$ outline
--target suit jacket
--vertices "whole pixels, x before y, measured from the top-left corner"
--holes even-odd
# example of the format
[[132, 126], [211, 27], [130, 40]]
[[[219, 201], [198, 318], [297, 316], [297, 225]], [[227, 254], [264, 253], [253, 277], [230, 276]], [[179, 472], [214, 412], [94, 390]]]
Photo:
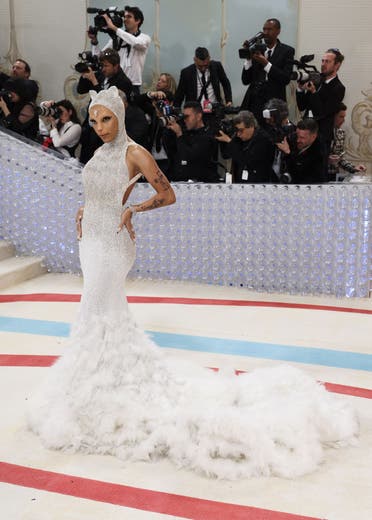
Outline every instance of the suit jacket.
[[273, 98], [278, 98], [286, 101], [286, 86], [290, 81], [293, 68], [294, 48], [282, 43], [278, 40], [277, 44], [271, 57], [268, 61], [273, 65], [267, 75], [262, 66], [262, 65], [252, 60], [252, 66], [248, 69], [243, 68], [242, 75], [242, 81], [244, 85], [249, 85], [241, 106], [241, 110], [251, 110], [259, 120], [262, 120], [262, 112], [264, 104], [269, 100]]
[[[174, 106], [180, 106], [185, 99], [186, 102], [191, 101], [197, 101], [197, 67], [193, 64], [181, 70], [179, 82], [175, 97]], [[225, 102], [232, 102], [232, 93], [230, 81], [227, 77], [221, 62], [212, 60], [211, 59], [209, 67], [210, 78], [214, 93], [218, 102], [221, 103], [222, 99], [220, 90], [220, 86], [222, 86], [224, 92]]]
[[322, 83], [320, 87], [314, 94], [302, 91], [296, 93], [297, 104], [300, 111], [305, 111], [305, 117], [311, 109], [314, 118], [317, 120], [319, 127], [319, 133], [329, 150], [333, 137], [334, 117], [339, 108], [339, 105], [343, 99], [345, 94], [345, 88], [337, 76], [328, 83]]
[[[221, 147], [223, 159], [232, 158], [233, 164], [232, 170], [234, 183], [268, 183], [273, 182], [275, 176], [272, 169], [273, 159], [274, 161], [275, 146], [269, 139], [266, 133], [258, 127], [249, 141], [243, 141], [236, 137], [231, 140], [231, 142]], [[243, 171], [248, 172], [248, 179], [243, 179]]]

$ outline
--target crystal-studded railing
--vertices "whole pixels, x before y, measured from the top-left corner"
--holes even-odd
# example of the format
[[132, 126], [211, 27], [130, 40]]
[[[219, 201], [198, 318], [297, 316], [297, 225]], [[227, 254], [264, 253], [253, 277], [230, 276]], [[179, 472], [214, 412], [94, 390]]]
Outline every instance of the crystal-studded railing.
[[[130, 274], [138, 278], [189, 280], [215, 284], [240, 286], [260, 291], [299, 294], [324, 294], [355, 297], [369, 296], [372, 256], [372, 184], [341, 183], [316, 186], [275, 185], [173, 184], [178, 199], [175, 205], [135, 216], [137, 239], [137, 260]], [[48, 269], [54, 272], [79, 272], [79, 263], [74, 219], [76, 210], [83, 201], [80, 166], [43, 152], [40, 147], [29, 145], [2, 131], [0, 135], [0, 236], [12, 240], [19, 254], [43, 255]], [[133, 201], [141, 201], [151, 197], [152, 187], [139, 182], [131, 196]]]

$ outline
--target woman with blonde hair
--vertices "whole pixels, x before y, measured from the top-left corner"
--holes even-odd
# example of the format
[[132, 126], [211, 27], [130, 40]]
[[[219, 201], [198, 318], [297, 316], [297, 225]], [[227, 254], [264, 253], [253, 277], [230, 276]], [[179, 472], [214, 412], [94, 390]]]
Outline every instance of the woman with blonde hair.
[[155, 90], [158, 91], [163, 91], [171, 92], [174, 97], [176, 90], [177, 86], [175, 78], [174, 78], [171, 74], [162, 72], [159, 76], [155, 85]]

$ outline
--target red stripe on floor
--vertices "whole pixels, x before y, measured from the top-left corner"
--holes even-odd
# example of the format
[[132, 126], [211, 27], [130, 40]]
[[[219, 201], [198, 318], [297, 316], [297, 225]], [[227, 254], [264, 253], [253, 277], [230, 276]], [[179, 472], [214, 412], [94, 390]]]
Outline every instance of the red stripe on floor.
[[59, 356], [41, 355], [14, 355], [2, 354], [0, 357], [0, 366], [17, 367], [23, 366], [24, 367], [49, 367], [55, 363]]
[[[0, 366], [7, 367], [49, 367], [53, 365], [59, 356], [35, 355], [18, 355], [0, 354]], [[325, 382], [324, 384], [327, 390], [333, 393], [337, 393], [370, 399], [372, 399], [372, 390], [370, 389], [349, 386]], [[237, 370], [234, 372], [238, 375], [247, 371]], [[208, 367], [218, 372], [219, 368], [216, 367]]]
[[314, 517], [308, 517], [247, 506], [238, 505], [149, 490], [123, 485], [89, 479], [1, 462], [0, 463], [0, 481], [10, 484], [86, 499], [167, 515], [173, 515], [183, 518], [195, 520], [214, 520], [221, 518], [232, 520], [321, 520]]
[[[128, 296], [128, 303], [157, 304], [155, 303], [168, 304], [199, 305], [222, 306], [265, 307], [316, 310], [355, 313], [372, 315], [372, 310], [366, 309], [319, 305], [290, 303], [282, 302], [260, 301], [233, 300], [195, 298], [157, 297], [143, 296]], [[35, 294], [16, 294], [0, 295], [0, 303], [5, 303], [23, 301], [46, 302], [79, 302], [82, 295], [74, 294], [39, 293]]]
[[358, 387], [355, 387], [325, 382], [324, 385], [328, 391], [341, 394], [348, 395], [355, 397], [360, 397], [370, 399], [372, 399], [372, 390]]
[[68, 294], [46, 293], [36, 293], [32, 294], [10, 294], [0, 295], [0, 303], [18, 302], [22, 301], [37, 302], [79, 302], [81, 298], [81, 294]]

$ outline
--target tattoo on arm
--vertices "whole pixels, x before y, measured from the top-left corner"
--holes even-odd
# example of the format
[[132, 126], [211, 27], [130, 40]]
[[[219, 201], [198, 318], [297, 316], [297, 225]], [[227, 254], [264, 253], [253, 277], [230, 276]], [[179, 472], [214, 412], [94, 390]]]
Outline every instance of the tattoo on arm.
[[158, 208], [162, 206], [164, 202], [164, 199], [154, 199], [149, 205], [143, 204], [142, 204], [136, 207], [139, 209], [137, 210], [141, 212], [150, 210]]
[[168, 180], [161, 170], [157, 169], [155, 173], [155, 177], [153, 182], [156, 186], [157, 193], [153, 198], [148, 201], [133, 206], [139, 212], [143, 212], [158, 208], [164, 205], [168, 205], [168, 197], [169, 193], [165, 193], [172, 189], [170, 184]]
[[156, 172], [156, 178], [154, 179], [154, 183], [160, 185], [163, 191], [168, 190], [169, 190], [170, 187], [169, 182], [163, 173], [158, 169]]

